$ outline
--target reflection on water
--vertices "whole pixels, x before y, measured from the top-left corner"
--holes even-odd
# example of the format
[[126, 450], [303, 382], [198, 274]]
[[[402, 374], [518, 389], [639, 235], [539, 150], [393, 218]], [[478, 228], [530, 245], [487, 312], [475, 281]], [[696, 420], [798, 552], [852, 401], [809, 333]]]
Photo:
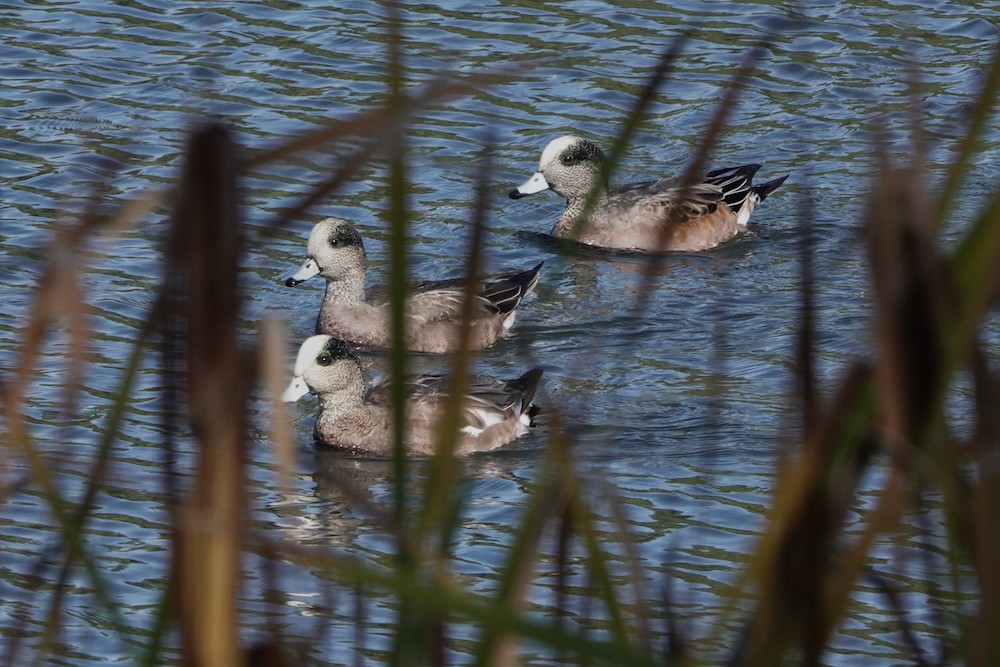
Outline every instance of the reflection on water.
[[[820, 375], [830, 378], [847, 359], [867, 353], [868, 297], [856, 223], [871, 166], [869, 132], [877, 119], [900, 137], [909, 108], [903, 63], [918, 58], [934, 166], [940, 163], [978, 86], [996, 30], [997, 3], [916, 7], [904, 2], [719, 5], [588, 2], [554, 6], [498, 0], [470, 7], [415, 5], [407, 32], [408, 76], [416, 83], [444, 73], [525, 64], [509, 81], [426, 113], [412, 126], [413, 268], [422, 278], [450, 277], [466, 247], [475, 163], [487, 135], [497, 142], [488, 254], [494, 267], [546, 261], [541, 281], [508, 340], [479, 356], [479, 370], [501, 377], [536, 363], [547, 370], [539, 400], [557, 407], [571, 423], [577, 467], [621, 497], [653, 592], [671, 575], [679, 615], [702, 638], [725, 605], [766, 508], [787, 397], [798, 302], [798, 224], [810, 224], [818, 242]], [[3, 13], [0, 169], [7, 188], [0, 204], [0, 277], [7, 297], [0, 313], [0, 361], [11, 368], [54, 219], [76, 210], [98, 184], [116, 202], [171, 181], [191, 114], [208, 113], [233, 125], [247, 150], [261, 150], [315, 125], [378, 105], [384, 100], [384, 19], [378, 2], [331, 6], [237, 3], [221, 8], [134, 3], [114, 7], [83, 1], [60, 5], [14, 2]], [[506, 197], [548, 139], [571, 131], [605, 141], [622, 122], [666, 43], [691, 25], [697, 28], [673, 79], [657, 97], [620, 169], [619, 181], [679, 172], [741, 55], [770, 30], [778, 33], [714, 155], [715, 166], [759, 162], [790, 180], [757, 210], [750, 233], [716, 252], [667, 256], [650, 274], [646, 257], [557, 248], [545, 234], [563, 205], [557, 196], [514, 202]], [[92, 363], [73, 415], [60, 411], [67, 352], [60, 336], [49, 340], [25, 412], [64, 495], [79, 499], [127, 357], [161, 271], [163, 211], [156, 211], [148, 225], [100, 242], [88, 278]], [[150, 358], [126, 409], [126, 423], [87, 538], [141, 643], [160, 601], [166, 528], [157, 376]], [[391, 557], [392, 545], [373, 507], [390, 499], [389, 464], [312, 449], [313, 404], [303, 403], [294, 414], [301, 454], [291, 492], [275, 485], [263, 406], [253, 415], [260, 435], [250, 444], [256, 522], [259, 528], [308, 546], [330, 546], [378, 562]], [[275, 619], [320, 662], [344, 663], [356, 649], [375, 663], [390, 643], [391, 600], [340, 590], [317, 571], [274, 563], [277, 581], [248, 581], [245, 597], [251, 624]], [[380, 162], [289, 230], [254, 244], [242, 278], [250, 294], [247, 328], [270, 313], [288, 322], [290, 355], [312, 328], [321, 290], [288, 290], [280, 282], [299, 261], [311, 223], [329, 214], [351, 219], [365, 238], [375, 280], [384, 274], [386, 175]], [[472, 591], [491, 593], [542, 458], [543, 428], [506, 451], [466, 460], [464, 527], [454, 545], [455, 565]], [[45, 617], [34, 592], [54, 580], [56, 565], [44, 555], [60, 547], [45, 505], [17, 457], [4, 457], [2, 479], [14, 490], [0, 508], [0, 647], [37, 634]], [[933, 545], [943, 531], [934, 512], [915, 518], [904, 549], [931, 554], [923, 567], [895, 568], [894, 545], [878, 545], [874, 566], [906, 593], [917, 632], [930, 638], [943, 627], [926, 594], [946, 577]], [[244, 182], [247, 224], [258, 228], [330, 171], [350, 147], [340, 146], [251, 174]], [[130, 660], [136, 652], [94, 612], [92, 582], [73, 573], [58, 654], [75, 665]], [[856, 590], [854, 615], [837, 633], [831, 663], [906, 661], [879, 586], [865, 583]], [[956, 205], [951, 224], [960, 226], [992, 184], [1000, 137], [992, 127], [985, 138], [980, 170]], [[542, 609], [553, 603], [552, 578], [540, 575], [531, 601]], [[474, 632], [456, 627], [450, 657], [461, 663]], [[360, 604], [368, 625], [360, 644], [352, 629]], [[703, 641], [706, 651], [728, 651], [725, 633]], [[801, 222], [797, 193], [805, 189], [814, 203]], [[879, 480], [866, 480], [858, 510], [868, 505]], [[411, 470], [415, 489], [424, 481], [419, 462]], [[182, 478], [193, 464], [181, 451]]]

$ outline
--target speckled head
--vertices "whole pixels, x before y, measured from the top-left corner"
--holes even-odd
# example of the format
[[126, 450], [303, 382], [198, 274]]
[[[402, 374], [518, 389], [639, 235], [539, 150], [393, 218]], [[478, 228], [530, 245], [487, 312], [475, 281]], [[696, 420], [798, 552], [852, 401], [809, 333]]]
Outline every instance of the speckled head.
[[539, 171], [544, 172], [547, 168], [556, 163], [568, 166], [585, 162], [601, 164], [605, 157], [600, 148], [590, 141], [577, 136], [567, 135], [550, 141], [543, 151], [539, 163]]
[[361, 236], [348, 221], [338, 218], [328, 218], [315, 225], [310, 235], [307, 251], [310, 256], [322, 255], [330, 249], [357, 248], [364, 254], [364, 245]]
[[514, 200], [549, 189], [565, 196], [586, 193], [596, 181], [605, 157], [602, 151], [593, 143], [583, 138], [571, 135], [566, 135], [550, 141], [543, 150], [537, 171], [525, 182], [510, 192], [509, 196]]
[[317, 335], [309, 338], [302, 343], [297, 358], [294, 371], [295, 376], [302, 376], [314, 364], [321, 366], [329, 366], [338, 360], [349, 359], [357, 363], [358, 359], [344, 340], [328, 335]]
[[[362, 387], [360, 362], [345, 342], [328, 335], [316, 335], [305, 340], [300, 347], [296, 361], [293, 378], [281, 397], [284, 402], [293, 402], [309, 393], [322, 393], [336, 387], [350, 385], [352, 377], [357, 379], [356, 384]], [[337, 364], [346, 361], [347, 365]]]
[[337, 218], [327, 218], [314, 226], [310, 234], [307, 247], [307, 258], [298, 271], [284, 282], [289, 286], [294, 286], [316, 275], [322, 275], [329, 280], [336, 280], [348, 275], [363, 275], [367, 267], [367, 259], [361, 236], [348, 221]]

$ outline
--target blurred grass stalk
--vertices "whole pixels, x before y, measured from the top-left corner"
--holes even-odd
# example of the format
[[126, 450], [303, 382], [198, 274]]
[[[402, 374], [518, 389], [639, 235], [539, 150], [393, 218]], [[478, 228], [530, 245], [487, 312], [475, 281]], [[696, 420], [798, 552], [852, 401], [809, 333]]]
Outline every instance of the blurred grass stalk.
[[[927, 593], [954, 617], [959, 640], [941, 627], [934, 658], [928, 658], [928, 640], [922, 645], [913, 638], [904, 612], [887, 593], [888, 608], [897, 613], [901, 636], [917, 663], [960, 659], [967, 664], [1000, 664], [1000, 540], [998, 522], [998, 399], [996, 376], [988, 367], [978, 332], [995, 303], [1000, 279], [1000, 187], [993, 192], [979, 216], [972, 220], [949, 258], [939, 235], [986, 119], [993, 113], [1000, 70], [1000, 52], [996, 53], [964, 138], [954, 153], [944, 191], [935, 199], [925, 168], [919, 118], [911, 128], [913, 165], [894, 165], [876, 127], [877, 174], [863, 226], [870, 258], [874, 315], [874, 362], [857, 362], [847, 369], [826, 406], [815, 406], [815, 396], [808, 396], [802, 447], [790, 450], [779, 471], [768, 527], [748, 569], [746, 582], [759, 602], [732, 662], [736, 664], [770, 664], [795, 654], [807, 665], [819, 664], [832, 631], [846, 618], [851, 591], [869, 570], [868, 555], [875, 540], [907, 533], [906, 512], [921, 513], [928, 493], [940, 492], [949, 530], [947, 555], [954, 574], [950, 587]], [[848, 511], [853, 510], [858, 481], [878, 453], [888, 464], [888, 475], [875, 508], [864, 515], [860, 534], [852, 543], [842, 535]], [[963, 369], [972, 369], [973, 382], [972, 440], [964, 442], [955, 435], [945, 407]], [[979, 608], [969, 613], [962, 605], [961, 573], [971, 571], [978, 581]], [[812, 348], [800, 350], [798, 387], [814, 387]], [[799, 340], [815, 340], [809, 330]], [[912, 109], [920, 108], [916, 92]]]
[[[165, 599], [140, 662], [159, 665], [172, 628], [177, 630], [183, 665], [277, 664], [310, 648], [289, 646], [275, 635], [248, 652], [238, 609], [247, 552], [305, 563], [366, 594], [395, 593], [400, 608], [391, 664], [445, 664], [448, 623], [469, 623], [481, 632], [474, 653], [478, 665], [517, 665], [522, 641], [571, 661], [626, 665], [699, 662], [670, 609], [655, 611], [621, 504], [613, 492], [579, 476], [572, 463], [572, 444], [558, 406], [550, 406], [543, 474], [539, 475], [492, 596], [470, 593], [451, 569], [452, 547], [466, 509], [462, 467], [453, 455], [462, 405], [456, 397], [443, 424], [440, 451], [431, 459], [421, 494], [400, 446], [394, 458], [393, 507], [383, 507], [363, 489], [347, 488], [397, 539], [399, 560], [390, 570], [331, 553], [321, 553], [247, 531], [246, 455], [248, 406], [262, 368], [270, 368], [272, 393], [282, 354], [271, 341], [258, 355], [239, 335], [242, 293], [237, 282], [248, 236], [238, 219], [238, 175], [243, 171], [350, 137], [368, 141], [270, 226], [280, 228], [329, 196], [374, 156], [386, 155], [390, 175], [389, 234], [396, 343], [391, 358], [399, 400], [407, 358], [401, 346], [409, 216], [404, 130], [416, 112], [501, 79], [502, 72], [438, 82], [412, 92], [405, 90], [398, 25], [389, 42], [393, 85], [387, 106], [312, 132], [240, 162], [229, 131], [213, 123], [192, 131], [172, 222], [165, 282], [122, 385], [85, 498], [77, 504], [61, 496], [45, 453], [34, 441], [21, 409], [48, 330], [65, 321], [73, 354], [66, 408], [74, 406], [73, 386], [85, 374], [87, 329], [76, 263], [60, 261], [103, 221], [85, 219], [69, 237], [59, 237], [21, 346], [20, 364], [3, 385], [6, 453], [26, 460], [29, 481], [5, 484], [2, 499], [7, 500], [25, 483], [41, 488], [65, 536], [61, 576], [82, 562], [108, 615], [127, 633], [83, 529], [101, 486], [142, 347], [154, 326], [160, 329], [164, 381], [164, 491], [172, 508], [173, 559]], [[927, 492], [940, 491], [949, 529], [950, 591], [926, 592], [957, 620], [939, 629], [934, 660], [927, 658], [929, 638], [916, 639], [890, 583], [885, 592], [916, 662], [960, 660], [969, 664], [1000, 664], [1000, 450], [1000, 388], [978, 334], [1000, 287], [1000, 187], [949, 256], [943, 252], [939, 233], [993, 105], [1000, 68], [996, 58], [940, 196], [931, 201], [923, 164], [893, 166], [885, 146], [878, 147], [879, 172], [864, 225], [871, 260], [875, 315], [873, 361], [852, 364], [823, 400], [814, 373], [814, 282], [808, 211], [803, 206], [803, 314], [795, 377], [801, 415], [801, 444], [787, 447], [779, 468], [766, 529], [734, 594], [730, 613], [715, 621], [718, 642], [725, 644], [735, 622], [744, 628], [728, 661], [733, 664], [821, 663], [832, 632], [847, 618], [851, 592], [871, 569], [867, 558], [874, 541], [906, 532], [906, 512], [920, 512]], [[971, 368], [974, 427], [968, 442], [955, 437], [944, 408], [958, 373]], [[886, 482], [875, 508], [865, 514], [852, 540], [843, 534], [862, 474], [887, 460]], [[665, 55], [611, 151], [613, 167], [683, 46], [680, 39]], [[480, 174], [468, 260], [469, 291], [480, 271], [490, 168], [487, 151]], [[569, 554], [578, 549], [589, 589], [594, 607], [566, 608]], [[189, 489], [179, 488], [175, 457], [187, 430], [195, 436], [197, 462]], [[706, 164], [736, 96], [727, 96], [692, 162], [691, 174]], [[534, 580], [547, 568], [556, 568], [556, 607], [541, 614], [530, 596]], [[48, 631], [36, 648], [35, 663], [45, 662], [58, 634], [64, 587], [49, 599]], [[471, 358], [466, 343], [453, 360], [455, 394], [466, 384]], [[960, 579], [970, 572], [978, 582], [977, 608], [962, 607]], [[732, 81], [735, 88], [745, 85], [756, 51]], [[556, 561], [550, 564], [541, 544], [549, 537], [559, 546]], [[737, 608], [748, 592], [756, 609], [743, 620]], [[21, 664], [16, 641], [6, 664]], [[670, 641], [655, 642], [657, 626]], [[398, 399], [397, 425], [406, 415]]]
[[[182, 349], [188, 421], [198, 444], [193, 486], [172, 513], [174, 551], [172, 578], [173, 607], [179, 627], [185, 665], [240, 665], [238, 606], [244, 526], [248, 513], [245, 484], [248, 403], [255, 380], [252, 367], [240, 346], [238, 332], [242, 298], [238, 283], [245, 242], [238, 219], [237, 162], [235, 146], [227, 130], [217, 125], [208, 125], [192, 132], [168, 248], [166, 281], [168, 305], [163, 335], [180, 337], [173, 349]], [[173, 425], [177, 432], [185, 430], [180, 424]]]

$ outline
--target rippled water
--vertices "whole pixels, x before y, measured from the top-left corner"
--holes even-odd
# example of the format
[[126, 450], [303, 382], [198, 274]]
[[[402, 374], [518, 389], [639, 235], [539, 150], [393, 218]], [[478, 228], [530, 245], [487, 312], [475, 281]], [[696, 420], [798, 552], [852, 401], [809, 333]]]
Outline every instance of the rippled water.
[[[483, 1], [416, 4], [406, 10], [407, 78], [415, 84], [446, 73], [519, 66], [513, 79], [423, 114], [410, 130], [414, 269], [424, 277], [454, 276], [465, 247], [476, 159], [488, 137], [497, 142], [489, 257], [495, 267], [546, 263], [541, 284], [523, 308], [513, 338], [481, 355], [480, 369], [507, 377], [536, 362], [546, 367], [544, 401], [573, 412], [578, 466], [622, 495], [654, 589], [668, 570], [676, 579], [678, 609], [697, 637], [705, 636], [754, 540], [768, 501], [777, 444], [784, 429], [797, 305], [799, 209], [818, 236], [821, 374], [829, 378], [850, 358], [866, 353], [868, 314], [864, 261], [857, 226], [871, 167], [870, 132], [881, 123], [900, 141], [907, 121], [906, 63], [919, 62], [924, 129], [933, 145], [931, 165], [943, 164], [989, 60], [1000, 3], [825, 2], [821, 3], [560, 2]], [[204, 113], [227, 121], [248, 149], [262, 149], [314, 126], [380, 105], [385, 99], [385, 14], [377, 3], [14, 3], [0, 7], [0, 182], [0, 278], [5, 296], [0, 316], [0, 359], [11, 368], [54, 220], [80, 209], [99, 183], [114, 202], [172, 181], [191, 119]], [[716, 165], [763, 162], [762, 179], [792, 173], [786, 185], [757, 210], [751, 234], [713, 253], [672, 255], [664, 263], [644, 313], [634, 316], [643, 265], [633, 257], [576, 258], [555, 254], [532, 234], [548, 230], [562, 203], [552, 193], [514, 202], [505, 193], [533, 171], [546, 141], [571, 130], [600, 140], [613, 136], [666, 45], [687, 27], [697, 28], [673, 79], [657, 98], [621, 169], [620, 178], [680, 171], [742, 55], [768, 33], [776, 35], [713, 158]], [[62, 337], [51, 337], [26, 412], [67, 497], [79, 496], [127, 354], [160, 273], [162, 212], [144, 226], [100, 246], [111, 251], [89, 274], [93, 365], [75, 414], [60, 411], [66, 352]], [[100, 497], [89, 537], [141, 643], [159, 600], [167, 525], [159, 479], [158, 379], [151, 369], [143, 374], [113, 458], [112, 487]], [[273, 485], [266, 410], [260, 404], [251, 452], [254, 519], [259, 527], [309, 545], [336, 545], [378, 561], [390, 546], [381, 528], [336, 491], [333, 476], [354, 475], [379, 499], [389, 498], [388, 468], [380, 463], [350, 462], [311, 448], [312, 404], [297, 407], [296, 426], [301, 452], [293, 494], [279, 494]], [[310, 223], [330, 213], [354, 220], [366, 238], [375, 278], [384, 274], [386, 173], [379, 163], [296, 226], [248, 254], [249, 322], [273, 313], [288, 323], [291, 349], [312, 330], [320, 287], [285, 288], [281, 282], [301, 260]], [[535, 432], [505, 452], [468, 461], [471, 505], [454, 553], [471, 589], [491, 592], [539, 460], [544, 435]], [[289, 639], [310, 637], [317, 623], [330, 623], [326, 643], [311, 648], [318, 664], [348, 662], [357, 648], [375, 661], [387, 647], [391, 607], [371, 601], [366, 646], [353, 646], [353, 601], [307, 573], [292, 568], [280, 571], [283, 603], [260, 603], [267, 581], [247, 584], [248, 617], [259, 624], [279, 616]], [[35, 486], [24, 484], [0, 508], [0, 644], [9, 648], [15, 634], [36, 635], [44, 618], [34, 591], [53, 578], [44, 556], [60, 544]], [[853, 616], [836, 637], [830, 663], [892, 663], [908, 659], [878, 590], [858, 586]], [[67, 664], [129, 662], [135, 651], [101, 618], [81, 576], [68, 603], [59, 653]], [[245, 218], [259, 227], [337, 165], [335, 150], [254, 174], [245, 183]], [[917, 631], [932, 636], [938, 622], [923, 595], [943, 575], [932, 558], [901, 574], [888, 544], [874, 552], [875, 566], [906, 590]], [[1000, 134], [992, 127], [952, 222], [958, 228], [996, 180]], [[942, 532], [932, 516], [906, 543], [928, 549]], [[21, 485], [25, 469], [18, 457], [4, 454], [3, 481]], [[857, 509], [871, 502], [878, 480], [867, 480]], [[702, 642], [706, 651], [727, 651], [724, 638]], [[456, 641], [449, 659], [464, 661], [463, 643]], [[543, 580], [534, 602], [549, 603]]]

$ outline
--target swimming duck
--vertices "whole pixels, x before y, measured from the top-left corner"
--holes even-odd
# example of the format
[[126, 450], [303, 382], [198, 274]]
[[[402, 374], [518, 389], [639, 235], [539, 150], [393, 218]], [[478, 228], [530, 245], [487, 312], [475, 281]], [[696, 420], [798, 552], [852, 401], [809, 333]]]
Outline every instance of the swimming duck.
[[[286, 280], [286, 285], [293, 286], [317, 275], [327, 280], [325, 295], [317, 318], [316, 332], [330, 334], [361, 346], [386, 348], [390, 346], [388, 294], [381, 288], [365, 289], [367, 258], [361, 236], [348, 221], [329, 217], [315, 225], [310, 234], [306, 260], [295, 274]], [[414, 286], [409, 293], [406, 325], [408, 350], [442, 353], [457, 349], [465, 280], [428, 281]], [[512, 271], [485, 278], [479, 282], [470, 342], [470, 349], [481, 349], [492, 345], [514, 324], [516, 308], [537, 283], [543, 262], [539, 263], [530, 270]]]
[[[390, 454], [392, 430], [387, 385], [379, 384], [367, 389], [359, 360], [344, 341], [329, 335], [315, 335], [303, 342], [297, 356], [293, 378], [282, 397], [285, 402], [293, 402], [310, 392], [318, 397], [320, 410], [314, 429], [315, 439], [322, 444], [350, 449], [360, 453], [382, 456]], [[478, 377], [472, 379], [466, 389], [460, 432], [456, 452], [462, 454], [494, 450], [507, 444], [526, 432], [538, 410], [531, 402], [543, 370], [532, 369], [516, 379], [507, 381]], [[443, 375], [423, 375], [411, 381], [405, 438], [406, 451], [413, 454], [430, 454], [434, 451], [446, 398], [447, 377]]]
[[[667, 179], [627, 184], [611, 189], [601, 182], [601, 170], [605, 156], [599, 147], [590, 141], [576, 136], [564, 136], [550, 141], [542, 153], [537, 172], [523, 184], [510, 192], [510, 197], [516, 199], [549, 189], [566, 198], [566, 208], [552, 229], [552, 235], [599, 247], [648, 251], [698, 251], [710, 249], [731, 239], [746, 226], [755, 207], [783, 183], [787, 175], [758, 186], [752, 186], [752, 178], [761, 166], [754, 164], [709, 171], [702, 181], [687, 188], [680, 188], [677, 179]], [[583, 215], [588, 196], [596, 188], [595, 198], [582, 226], [574, 233], [577, 220]]]

